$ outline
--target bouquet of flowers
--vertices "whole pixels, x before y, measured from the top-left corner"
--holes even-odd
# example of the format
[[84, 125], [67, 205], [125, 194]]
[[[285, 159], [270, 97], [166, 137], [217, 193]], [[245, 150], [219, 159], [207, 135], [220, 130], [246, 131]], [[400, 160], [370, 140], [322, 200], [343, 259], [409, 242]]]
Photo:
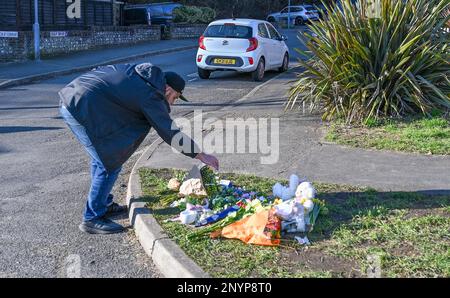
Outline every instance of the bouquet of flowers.
[[220, 192], [220, 186], [218, 185], [214, 171], [211, 167], [207, 166], [203, 166], [200, 170], [202, 181], [208, 195], [208, 197], [212, 197], [216, 195], [216, 194]]
[[213, 232], [231, 224], [241, 219], [252, 215], [257, 212], [264, 210], [266, 208], [270, 208], [270, 206], [264, 207], [259, 199], [255, 199], [246, 204], [242, 202], [240, 205], [236, 205], [236, 211], [231, 212], [227, 214], [225, 218], [218, 221], [203, 228], [200, 228], [188, 234], [187, 237], [190, 240], [197, 240], [202, 238], [207, 237]]

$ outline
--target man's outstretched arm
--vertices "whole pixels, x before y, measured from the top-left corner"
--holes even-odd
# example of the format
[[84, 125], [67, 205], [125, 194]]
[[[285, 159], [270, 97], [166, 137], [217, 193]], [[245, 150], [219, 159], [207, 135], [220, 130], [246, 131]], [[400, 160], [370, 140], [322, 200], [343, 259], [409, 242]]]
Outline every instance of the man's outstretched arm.
[[[160, 137], [168, 144], [172, 146], [172, 141], [175, 136], [182, 133], [173, 122], [163, 101], [165, 99], [153, 99], [155, 100], [150, 100], [143, 105], [145, 105], [142, 110], [146, 118], [150, 124], [157, 132]], [[179, 138], [182, 142], [175, 148], [185, 155], [199, 160], [217, 170], [219, 169], [219, 161], [215, 156], [203, 153], [195, 142], [183, 133], [183, 137]], [[188, 150], [179, 149], [187, 147], [183, 145], [184, 140], [189, 142]]]

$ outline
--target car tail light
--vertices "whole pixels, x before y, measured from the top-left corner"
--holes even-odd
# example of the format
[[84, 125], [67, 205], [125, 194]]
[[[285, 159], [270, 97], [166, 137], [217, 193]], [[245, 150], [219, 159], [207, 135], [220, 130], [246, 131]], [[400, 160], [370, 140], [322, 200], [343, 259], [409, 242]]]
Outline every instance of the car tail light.
[[250, 44], [249, 49], [248, 47], [246, 51], [248, 52], [256, 50], [258, 46], [258, 40], [255, 38], [253, 37], [249, 39]]
[[198, 55], [197, 60], [197, 62], [201, 62], [201, 61], [203, 57], [203, 55]]
[[199, 48], [205, 50], [206, 50], [206, 48], [204, 44], [204, 36], [202, 36], [204, 35], [200, 36], [199, 41]]
[[254, 61], [252, 57], [248, 57], [249, 64], [252, 65], [254, 64]]

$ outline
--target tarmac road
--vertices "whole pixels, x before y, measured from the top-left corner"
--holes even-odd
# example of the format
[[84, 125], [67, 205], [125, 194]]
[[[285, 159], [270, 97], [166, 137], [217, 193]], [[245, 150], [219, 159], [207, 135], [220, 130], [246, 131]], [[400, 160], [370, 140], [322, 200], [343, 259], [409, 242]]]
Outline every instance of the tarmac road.
[[[0, 277], [158, 277], [159, 273], [141, 248], [132, 230], [121, 234], [100, 236], [84, 234], [78, 229], [90, 181], [88, 157], [59, 116], [57, 91], [79, 74], [74, 74], [29, 85], [0, 90], [0, 266]], [[249, 75], [230, 72], [214, 73], [211, 80], [201, 80], [196, 76], [195, 49], [130, 62], [150, 61], [164, 70], [173, 70], [183, 75], [188, 82], [185, 94], [192, 102], [175, 106], [172, 113], [174, 117], [190, 112], [194, 109], [213, 110], [220, 108], [242, 97], [259, 84], [252, 81]], [[113, 193], [123, 202], [129, 172], [141, 149], [157, 137], [153, 132], [147, 138], [137, 153], [126, 163]], [[293, 30], [288, 33], [290, 45], [299, 46]], [[266, 74], [266, 81], [277, 74], [272, 72]], [[119, 221], [128, 225], [124, 215]]]

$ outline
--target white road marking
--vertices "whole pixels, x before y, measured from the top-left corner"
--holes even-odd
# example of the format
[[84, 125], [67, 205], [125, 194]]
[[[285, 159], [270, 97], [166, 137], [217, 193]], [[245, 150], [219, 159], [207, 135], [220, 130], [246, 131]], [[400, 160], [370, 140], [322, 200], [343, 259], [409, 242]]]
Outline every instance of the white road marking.
[[134, 157], [134, 156], [142, 154], [145, 150], [145, 147], [144, 149], [134, 152], [130, 158]]
[[220, 88], [214, 88], [215, 90], [222, 91], [228, 91], [239, 90], [243, 90], [243, 88], [222, 88], [218, 87]]
[[192, 81], [198, 80], [198, 78], [194, 78], [187, 81], [190, 82], [194, 82]]
[[192, 74], [188, 74], [187, 77], [198, 77], [198, 73], [190, 73]]

